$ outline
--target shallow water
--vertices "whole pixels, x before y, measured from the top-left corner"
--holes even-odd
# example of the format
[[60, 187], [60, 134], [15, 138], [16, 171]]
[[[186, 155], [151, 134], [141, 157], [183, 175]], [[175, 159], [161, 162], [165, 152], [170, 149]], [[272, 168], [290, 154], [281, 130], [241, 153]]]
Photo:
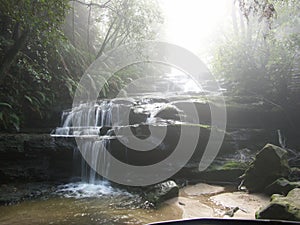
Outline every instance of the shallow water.
[[77, 184], [71, 184], [59, 187], [58, 191], [53, 195], [46, 199], [30, 200], [22, 202], [16, 205], [4, 206], [0, 206], [0, 224], [22, 224], [26, 225], [33, 224], [37, 224], [41, 225], [46, 224], [130, 224], [146, 224], [152, 222], [164, 220], [177, 219], [181, 217], [181, 212], [168, 206], [162, 206], [159, 210], [149, 209], [144, 209], [140, 207], [140, 200], [138, 195], [134, 195], [120, 190], [111, 188], [109, 185], [103, 184], [94, 185], [79, 183]]
[[35, 200], [30, 200], [24, 201], [16, 205], [4, 206], [0, 206], [0, 224], [26, 224], [40, 225], [49, 224], [78, 224], [82, 225], [89, 224], [114, 224], [118, 225], [127, 224], [135, 225], [146, 224], [153, 222], [186, 218], [212, 217], [225, 218], [228, 212], [232, 209], [238, 207], [239, 209], [234, 215], [235, 218], [246, 219], [255, 219], [255, 212], [261, 207], [265, 205], [269, 202], [269, 197], [255, 194], [250, 194], [243, 192], [237, 192], [235, 188], [231, 186], [226, 187], [206, 184], [201, 183], [193, 185], [189, 185], [181, 189], [178, 198], [174, 198], [167, 201], [157, 209], [149, 209], [142, 198], [137, 194], [127, 192], [118, 188], [114, 188], [107, 182], [98, 182], [97, 184], [77, 183], [73, 183], [59, 186], [55, 192], [46, 197]]

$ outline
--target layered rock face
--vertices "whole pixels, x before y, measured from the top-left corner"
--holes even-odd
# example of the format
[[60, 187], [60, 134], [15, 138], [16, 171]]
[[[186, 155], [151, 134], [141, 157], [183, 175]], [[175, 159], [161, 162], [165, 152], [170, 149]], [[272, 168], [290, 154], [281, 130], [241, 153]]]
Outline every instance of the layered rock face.
[[[267, 103], [248, 99], [245, 104], [241, 101], [229, 99], [227, 105], [227, 124], [226, 131], [211, 126], [211, 110], [218, 110], [218, 102], [212, 98], [208, 99], [203, 96], [175, 96], [164, 98], [157, 98], [145, 97], [107, 100], [100, 101], [92, 105], [84, 104], [67, 111], [63, 112], [61, 124], [51, 135], [45, 134], [0, 134], [0, 171], [1, 183], [24, 181], [68, 181], [74, 177], [80, 177], [84, 172], [87, 181], [94, 181], [98, 175], [94, 172], [86, 172], [86, 168], [90, 169], [81, 158], [82, 154], [90, 155], [88, 148], [92, 149], [102, 145], [108, 146], [108, 152], [114, 157], [123, 162], [133, 165], [149, 165], [160, 161], [168, 157], [174, 150], [183, 131], [185, 136], [192, 140], [197, 139], [194, 152], [190, 159], [176, 175], [178, 179], [213, 181], [228, 181], [239, 182], [238, 178], [245, 169], [244, 164], [248, 162], [258, 149], [264, 146], [266, 142], [278, 143], [277, 130], [281, 126], [274, 127], [274, 120], [281, 121], [283, 128], [285, 120], [281, 112], [271, 110], [272, 106]], [[224, 133], [224, 139], [212, 166], [207, 170], [200, 173], [197, 168], [207, 146], [212, 130], [217, 134]], [[146, 152], [136, 151], [125, 145], [126, 141], [130, 142], [132, 137], [142, 140], [146, 140], [153, 144], [157, 142], [155, 134], [162, 129], [166, 129], [166, 135], [156, 147]], [[83, 144], [84, 151], [79, 152], [75, 137], [79, 137], [85, 140]], [[103, 148], [98, 148], [96, 161], [104, 155]], [[211, 136], [211, 142], [219, 142], [217, 137]], [[126, 135], [126, 130], [130, 130], [130, 135]], [[157, 131], [152, 136], [150, 131]], [[183, 155], [187, 149], [182, 148]], [[181, 164], [180, 160], [174, 163]], [[294, 164], [297, 166], [297, 159]]]

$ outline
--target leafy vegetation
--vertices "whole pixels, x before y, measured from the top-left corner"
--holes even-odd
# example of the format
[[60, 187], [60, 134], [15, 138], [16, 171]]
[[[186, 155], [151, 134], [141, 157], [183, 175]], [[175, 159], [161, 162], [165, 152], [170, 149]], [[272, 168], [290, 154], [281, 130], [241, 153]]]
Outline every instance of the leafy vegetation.
[[[122, 0], [95, 1], [43, 0], [0, 0], [0, 62], [0, 111], [0, 128], [7, 130], [16, 130], [33, 120], [50, 117], [49, 109], [63, 105], [70, 105], [79, 80], [86, 69], [95, 58], [100, 56], [104, 52], [128, 42], [154, 38], [155, 34], [154, 30], [155, 24], [161, 22], [160, 12], [154, 1]], [[101, 96], [107, 95], [107, 90], [113, 88], [118, 89], [125, 82], [125, 78], [116, 74], [108, 84]]]
[[300, 5], [299, 1], [290, 0], [284, 1], [272, 1], [262, 0], [258, 1], [248, 0], [237, 1], [237, 8], [241, 11], [239, 18], [236, 14], [238, 10], [233, 12], [233, 24], [232, 29], [220, 43], [215, 52], [215, 56], [213, 64], [214, 73], [228, 82], [228, 90], [233, 93], [243, 95], [253, 95], [267, 99], [283, 106], [293, 101], [297, 101], [292, 91], [292, 79], [300, 73], [300, 35], [298, 30], [300, 25], [299, 16], [299, 9]]

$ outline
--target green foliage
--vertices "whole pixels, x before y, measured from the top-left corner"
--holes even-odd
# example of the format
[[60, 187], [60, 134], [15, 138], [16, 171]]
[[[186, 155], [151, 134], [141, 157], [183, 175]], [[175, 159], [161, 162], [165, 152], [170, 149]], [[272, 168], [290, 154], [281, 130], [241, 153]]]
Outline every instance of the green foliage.
[[9, 104], [5, 102], [0, 102], [0, 110], [1, 108], [0, 115], [0, 128], [8, 129], [12, 127], [9, 126], [13, 126], [14, 129], [19, 130], [20, 126], [20, 119], [18, 115], [14, 112], [13, 107]]
[[280, 104], [286, 104], [291, 97], [289, 86], [291, 82], [291, 77], [295, 74], [300, 73], [300, 66], [298, 62], [300, 61], [300, 35], [297, 31], [300, 25], [299, 16], [299, 10], [300, 5], [299, 1], [292, 0], [283, 2], [279, 1], [272, 1], [276, 11], [276, 18], [273, 22], [273, 28], [267, 31], [263, 30], [267, 22], [257, 22], [261, 15], [257, 15], [247, 22], [247, 33], [238, 35], [234, 34], [229, 34], [229, 38], [222, 41], [217, 48], [215, 52], [215, 56], [213, 64], [213, 69], [215, 74], [224, 79], [231, 84], [229, 91], [240, 94], [251, 95], [256, 95], [267, 98]]
[[[105, 3], [96, 0], [90, 3], [86, 1], [52, 0], [0, 0], [0, 90], [0, 128], [7, 130], [17, 130], [22, 127], [28, 118], [47, 118], [50, 109], [58, 105], [65, 105], [62, 107], [69, 107], [80, 78], [89, 65], [101, 54], [122, 44], [141, 40], [155, 38], [154, 25], [161, 21], [159, 10], [154, 1], [122, 0], [112, 0]], [[115, 93], [123, 87], [133, 73], [116, 73], [106, 85], [100, 96], [105, 97], [109, 96], [111, 92]]]
[[[47, 115], [47, 109], [54, 103], [55, 99], [61, 98], [57, 83], [61, 83], [68, 87], [68, 80], [74, 80], [74, 77], [70, 78], [65, 71], [59, 69], [63, 64], [60, 55], [68, 53], [62, 46], [68, 45], [68, 41], [64, 37], [61, 28], [63, 22], [69, 6], [68, 1], [58, 1], [54, 0], [46, 1], [25, 0], [23, 1], [1, 1], [1, 12], [0, 21], [2, 26], [0, 36], [0, 57], [1, 61], [0, 88], [1, 88], [0, 101], [8, 104], [12, 107], [1, 108], [1, 113], [0, 128], [8, 130], [14, 129], [18, 130], [28, 115], [34, 115], [41, 118]], [[27, 36], [22, 41], [21, 36]], [[17, 44], [24, 41], [22, 45]], [[7, 68], [3, 69], [6, 64]], [[7, 61], [8, 57], [11, 60]]]
[[[75, 0], [72, 4], [74, 8], [67, 18], [64, 28], [67, 38], [80, 49], [88, 53], [88, 57], [92, 60], [100, 56], [104, 53], [124, 44], [137, 42], [137, 41], [154, 39], [156, 34], [155, 30], [155, 26], [162, 22], [161, 14], [158, 6], [156, 0], [114, 0], [108, 1], [103, 6], [101, 1], [94, 1], [91, 3], [87, 3]], [[114, 74], [104, 86], [99, 97], [112, 97], [116, 95], [118, 91], [134, 78], [140, 77], [135, 74], [140, 72], [138, 68], [127, 68]]]
[[10, 24], [6, 24], [8, 33], [14, 32], [12, 28], [16, 26], [19, 28], [18, 32], [22, 32], [29, 31], [29, 35], [37, 40], [44, 45], [52, 44], [51, 40], [52, 41], [62, 36], [61, 32], [60, 27], [63, 22], [67, 11], [69, 7], [68, 0], [60, 0], [62, 1], [54, 0], [21, 0], [23, 1], [15, 0], [1, 0], [0, 9], [2, 13], [1, 17], [6, 20]]

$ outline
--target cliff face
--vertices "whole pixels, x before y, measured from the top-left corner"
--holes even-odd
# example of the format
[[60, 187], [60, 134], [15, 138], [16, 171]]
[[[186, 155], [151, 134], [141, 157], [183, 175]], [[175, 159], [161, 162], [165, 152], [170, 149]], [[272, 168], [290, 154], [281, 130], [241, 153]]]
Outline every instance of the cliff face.
[[73, 151], [75, 142], [71, 140], [68, 141], [64, 140], [56, 140], [47, 134], [0, 134], [0, 183], [20, 182], [43, 181], [69, 181], [72, 175], [73, 165], [72, 167]]

